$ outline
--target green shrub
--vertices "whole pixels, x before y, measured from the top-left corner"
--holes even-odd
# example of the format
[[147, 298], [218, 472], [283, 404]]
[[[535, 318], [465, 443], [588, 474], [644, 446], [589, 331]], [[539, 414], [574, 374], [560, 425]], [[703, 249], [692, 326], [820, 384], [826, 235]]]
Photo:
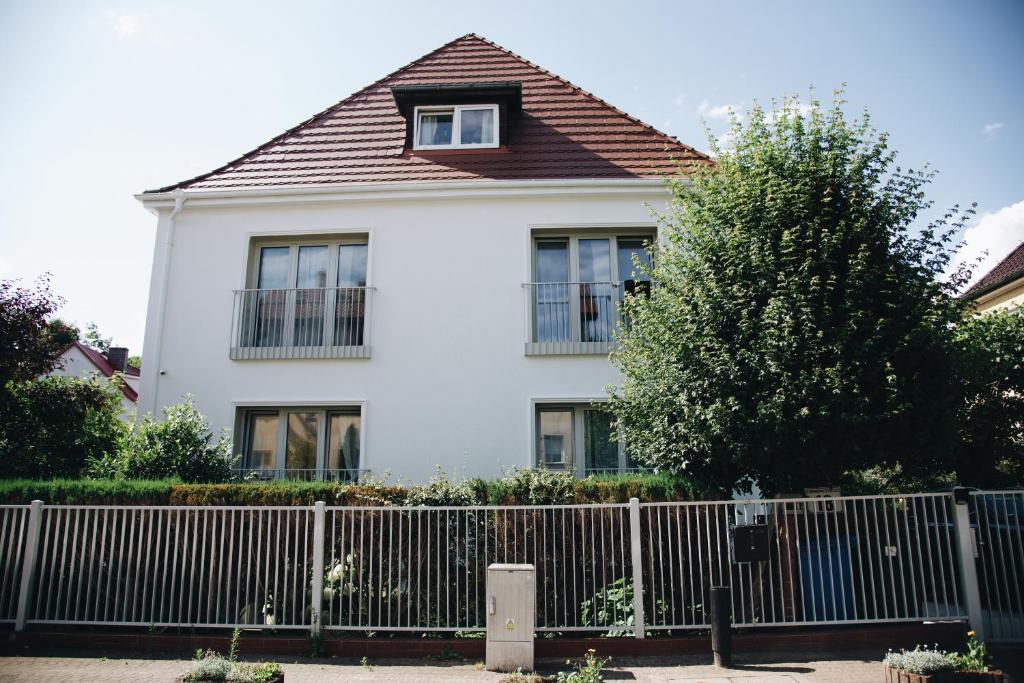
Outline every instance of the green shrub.
[[7, 478], [32, 478], [73, 477], [82, 474], [90, 458], [100, 458], [115, 451], [125, 428], [120, 419], [121, 414], [120, 391], [114, 383], [91, 378], [46, 377], [38, 380], [16, 383], [10, 382], [0, 388], [0, 476]]
[[375, 480], [354, 484], [283, 481], [206, 484], [182, 483], [178, 480], [92, 479], [39, 481], [29, 480], [0, 480], [0, 503], [23, 504], [38, 499], [50, 504], [251, 505], [311, 505], [318, 501], [337, 506], [467, 505], [572, 504], [626, 502], [632, 495], [645, 502], [693, 499], [687, 483], [653, 475], [576, 480], [564, 475], [517, 471], [504, 478], [492, 481], [474, 480], [450, 483], [438, 474], [424, 486], [402, 487]]
[[89, 470], [90, 475], [97, 478], [128, 479], [155, 479], [175, 477], [187, 482], [223, 482], [229, 480], [233, 461], [231, 442], [225, 432], [215, 441], [207, 419], [195, 409], [191, 397], [186, 396], [183, 402], [164, 409], [165, 420], [155, 421], [149, 414], [130, 428], [122, 440], [117, 454], [91, 460]]
[[0, 504], [25, 504], [38, 499], [48, 504], [65, 504], [74, 505], [97, 504], [133, 505], [166, 505], [171, 503], [171, 490], [176, 480], [135, 481], [131, 480], [103, 481], [83, 479], [59, 479], [46, 481], [36, 480], [17, 479], [13, 480], [0, 480]]
[[594, 649], [588, 649], [584, 657], [584, 661], [577, 664], [571, 672], [558, 672], [556, 679], [558, 683], [600, 683], [604, 681], [601, 671], [610, 658], [602, 659], [598, 658]]

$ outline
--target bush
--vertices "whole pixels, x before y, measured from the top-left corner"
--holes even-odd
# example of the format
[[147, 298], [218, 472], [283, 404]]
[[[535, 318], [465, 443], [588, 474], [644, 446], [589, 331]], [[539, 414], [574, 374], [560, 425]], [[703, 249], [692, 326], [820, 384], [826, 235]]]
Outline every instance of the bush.
[[102, 458], [116, 452], [125, 427], [120, 418], [122, 412], [119, 389], [112, 383], [93, 378], [46, 377], [38, 380], [7, 383], [0, 391], [0, 476], [7, 478], [35, 478], [72, 477], [82, 475], [90, 459]]
[[955, 670], [954, 665], [948, 657], [947, 653], [937, 650], [930, 650], [925, 647], [918, 646], [913, 650], [903, 650], [899, 652], [889, 652], [882, 661], [889, 666], [904, 671], [921, 675], [928, 675]]
[[122, 440], [117, 454], [92, 460], [89, 467], [89, 474], [96, 478], [125, 479], [158, 479], [175, 477], [186, 482], [225, 482], [231, 477], [232, 449], [229, 437], [224, 433], [215, 441], [207, 419], [195, 409], [191, 397], [186, 397], [183, 402], [164, 409], [165, 419], [156, 423], [150, 414], [130, 428]]
[[25, 504], [37, 499], [47, 504], [87, 505], [92, 504], [137, 505], [171, 505], [171, 490], [175, 480], [140, 481], [120, 480], [59, 479], [47, 481], [21, 479], [17, 480], [0, 480], [0, 504]]
[[439, 477], [421, 487], [400, 487], [373, 480], [357, 484], [282, 481], [209, 484], [182, 483], [174, 479], [150, 481], [128, 479], [108, 480], [93, 479], [40, 481], [18, 480], [0, 481], [0, 504], [23, 504], [37, 498], [51, 504], [247, 505], [311, 505], [318, 501], [340, 506], [463, 505], [570, 504], [626, 502], [632, 495], [645, 502], [692, 500], [688, 483], [652, 475], [563, 481], [561, 477], [547, 487], [548, 473], [538, 473], [533, 484], [529, 483], [533, 475], [519, 470], [502, 479], [490, 481], [474, 480], [458, 483], [446, 483]]

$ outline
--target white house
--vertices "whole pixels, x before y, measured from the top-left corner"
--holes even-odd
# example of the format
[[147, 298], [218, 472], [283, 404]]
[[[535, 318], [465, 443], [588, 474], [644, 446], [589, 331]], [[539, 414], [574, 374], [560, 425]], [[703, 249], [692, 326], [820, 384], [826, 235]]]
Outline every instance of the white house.
[[65, 348], [60, 355], [56, 366], [48, 375], [84, 378], [95, 376], [108, 381], [116, 376], [120, 378], [119, 390], [121, 395], [122, 419], [128, 421], [134, 419], [140, 385], [140, 371], [127, 363], [129, 349], [121, 347], [111, 347], [106, 354], [78, 341], [74, 341]]
[[424, 481], [436, 467], [490, 478], [513, 466], [542, 466], [585, 472], [629, 468], [604, 412], [592, 406], [618, 378], [607, 357], [623, 290], [645, 286], [633, 272], [633, 256], [657, 235], [651, 210], [666, 206], [665, 175], [709, 162], [707, 157], [499, 46], [471, 33], [447, 44], [212, 172], [137, 196], [158, 218], [145, 344], [141, 407], [156, 412], [189, 392], [214, 425], [232, 428], [245, 467], [271, 476], [352, 478], [367, 470], [409, 481]]

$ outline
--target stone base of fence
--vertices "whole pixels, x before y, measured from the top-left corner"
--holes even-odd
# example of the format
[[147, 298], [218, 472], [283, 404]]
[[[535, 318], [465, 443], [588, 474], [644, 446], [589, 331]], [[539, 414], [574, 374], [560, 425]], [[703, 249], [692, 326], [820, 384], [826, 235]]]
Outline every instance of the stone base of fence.
[[[910, 648], [923, 643], [949, 650], [962, 649], [966, 640], [966, 626], [961, 623], [938, 623], [854, 626], [839, 628], [794, 628], [744, 629], [733, 636], [734, 652], [824, 651], [877, 650], [880, 656], [889, 648]], [[52, 654], [59, 650], [83, 651], [120, 656], [130, 653], [190, 656], [197, 649], [211, 649], [226, 652], [229, 645], [229, 633], [186, 634], [144, 633], [92, 628], [49, 630], [36, 628], [25, 632], [10, 632], [0, 642], [0, 654]], [[578, 657], [593, 647], [601, 656], [666, 656], [710, 653], [710, 636], [703, 634], [681, 635], [656, 635], [649, 633], [647, 639], [586, 637], [536, 638], [535, 657]], [[468, 659], [483, 659], [485, 639], [445, 638], [423, 639], [416, 634], [369, 638], [336, 637], [326, 632], [323, 639], [324, 656], [384, 658], [424, 658], [454, 652]], [[247, 655], [309, 656], [312, 642], [305, 636], [242, 632], [240, 650]]]

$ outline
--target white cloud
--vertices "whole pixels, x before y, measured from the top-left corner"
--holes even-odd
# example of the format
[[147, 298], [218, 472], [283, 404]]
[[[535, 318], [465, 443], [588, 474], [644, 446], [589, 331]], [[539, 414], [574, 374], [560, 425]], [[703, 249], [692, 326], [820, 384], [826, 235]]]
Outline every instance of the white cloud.
[[110, 27], [118, 38], [125, 39], [138, 35], [143, 26], [143, 19], [140, 15], [126, 14], [121, 14], [109, 11], [107, 15], [110, 22]]
[[735, 146], [736, 138], [735, 133], [731, 130], [727, 131], [717, 138], [717, 144], [720, 152], [730, 152]]
[[677, 107], [682, 107], [686, 100], [686, 96], [683, 94], [677, 94], [673, 99], [673, 104]]
[[982, 133], [987, 140], [993, 140], [997, 138], [1001, 129], [1005, 128], [1005, 122], [994, 122], [985, 125], [982, 129]]
[[731, 113], [736, 113], [739, 118], [743, 118], [739, 113], [742, 104], [737, 104], [727, 103], [715, 106], [711, 105], [707, 99], [703, 99], [697, 107], [697, 115], [703, 118], [714, 119], [728, 119]]
[[983, 214], [965, 231], [963, 240], [965, 243], [951, 267], [950, 272], [961, 263], [973, 264], [976, 260], [981, 259], [973, 269], [971, 284], [984, 276], [1024, 240], [1024, 200], [990, 213]]

